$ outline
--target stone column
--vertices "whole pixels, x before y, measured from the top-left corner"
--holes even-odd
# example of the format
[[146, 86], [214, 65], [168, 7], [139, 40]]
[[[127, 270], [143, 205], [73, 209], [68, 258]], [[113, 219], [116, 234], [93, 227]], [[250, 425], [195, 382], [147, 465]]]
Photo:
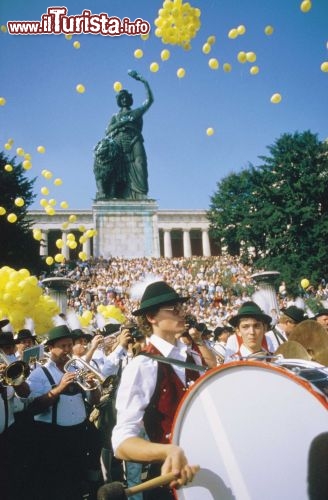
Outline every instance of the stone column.
[[170, 230], [164, 230], [164, 257], [168, 258], [172, 258], [172, 250], [171, 237]]
[[44, 230], [41, 232], [42, 238], [41, 236], [40, 247], [40, 256], [47, 256], [48, 254], [48, 230]]
[[63, 232], [62, 235], [63, 244], [62, 253], [67, 261], [68, 259], [69, 261], [69, 246], [68, 248], [66, 244], [67, 242], [67, 233], [65, 232]]
[[183, 251], [184, 257], [191, 257], [192, 255], [191, 246], [190, 233], [188, 229], [184, 229], [183, 232]]
[[91, 250], [90, 238], [88, 238], [83, 244], [82, 248], [83, 252], [85, 252], [87, 256], [87, 260], [88, 259], [91, 257]]
[[203, 230], [202, 231], [202, 240], [203, 256], [206, 257], [210, 257], [211, 255], [210, 242], [209, 238], [208, 231], [207, 229]]

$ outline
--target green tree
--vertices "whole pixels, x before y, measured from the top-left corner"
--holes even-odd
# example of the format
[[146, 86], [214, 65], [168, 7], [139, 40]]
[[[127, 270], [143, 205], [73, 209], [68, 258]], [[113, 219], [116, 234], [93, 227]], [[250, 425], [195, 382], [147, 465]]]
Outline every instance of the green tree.
[[[15, 159], [10, 159], [2, 152], [0, 152], [0, 184], [1, 190], [0, 199], [1, 213], [5, 211], [0, 217], [0, 232], [1, 236], [0, 255], [0, 267], [7, 265], [16, 269], [26, 268], [33, 273], [39, 273], [42, 266], [41, 260], [39, 254], [39, 243], [33, 237], [31, 226], [33, 221], [27, 221], [26, 216], [28, 208], [34, 200], [33, 187], [36, 179], [28, 180], [21, 164], [15, 164]], [[17, 221], [11, 224], [7, 219], [8, 214], [15, 214], [17, 217]], [[16, 206], [15, 201], [16, 197], [24, 199], [24, 205], [21, 207]], [[6, 165], [11, 165], [14, 169], [8, 172], [5, 168]]]
[[284, 134], [272, 145], [268, 147], [270, 155], [260, 157], [263, 163], [256, 167], [252, 166], [238, 174], [232, 174], [218, 184], [218, 189], [212, 198], [208, 215], [212, 228], [212, 234], [221, 240], [221, 244], [229, 246], [229, 225], [234, 227], [235, 248], [242, 240], [244, 245], [244, 258], [248, 261], [253, 246], [253, 259], [255, 266], [269, 270], [278, 270], [286, 281], [296, 283], [304, 276], [315, 282], [322, 276], [328, 277], [328, 264], [326, 251], [328, 230], [328, 143], [320, 142], [315, 134], [307, 131], [302, 133]]

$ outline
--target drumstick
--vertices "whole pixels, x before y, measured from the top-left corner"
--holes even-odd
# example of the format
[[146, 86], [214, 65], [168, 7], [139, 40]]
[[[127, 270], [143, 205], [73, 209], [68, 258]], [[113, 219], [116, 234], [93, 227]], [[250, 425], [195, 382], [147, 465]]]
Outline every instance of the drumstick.
[[123, 484], [119, 482], [115, 482], [101, 486], [98, 491], [97, 496], [97, 500], [124, 500], [133, 495], [140, 492], [157, 487], [167, 485], [175, 479], [177, 479], [177, 475], [173, 473], [167, 473], [144, 482], [134, 486], [125, 489]]
[[205, 414], [210, 416], [209, 422], [212, 432], [212, 436], [217, 445], [217, 449], [220, 449], [223, 457], [225, 467], [230, 480], [231, 485], [233, 485], [234, 494], [236, 498], [241, 498], [244, 500], [252, 500], [239, 467], [238, 462], [233, 451], [216, 407], [209, 392], [205, 390], [198, 395], [206, 409]]

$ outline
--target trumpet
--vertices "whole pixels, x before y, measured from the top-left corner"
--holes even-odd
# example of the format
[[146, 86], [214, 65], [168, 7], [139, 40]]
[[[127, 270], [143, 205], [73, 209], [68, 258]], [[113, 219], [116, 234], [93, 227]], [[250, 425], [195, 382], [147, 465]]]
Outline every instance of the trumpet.
[[[69, 359], [64, 366], [64, 371], [68, 373], [75, 372], [75, 377], [74, 382], [78, 384], [83, 390], [88, 391], [99, 389], [108, 389], [113, 382], [113, 376], [104, 377], [101, 372], [100, 372], [82, 358], [75, 358], [68, 355]], [[90, 383], [86, 377], [91, 373], [94, 375], [94, 379], [95, 385]]]
[[30, 373], [30, 367], [24, 361], [18, 360], [10, 363], [5, 353], [0, 349], [0, 364], [5, 364], [6, 366], [3, 372], [0, 376], [0, 383], [5, 386], [17, 386], [23, 383]]

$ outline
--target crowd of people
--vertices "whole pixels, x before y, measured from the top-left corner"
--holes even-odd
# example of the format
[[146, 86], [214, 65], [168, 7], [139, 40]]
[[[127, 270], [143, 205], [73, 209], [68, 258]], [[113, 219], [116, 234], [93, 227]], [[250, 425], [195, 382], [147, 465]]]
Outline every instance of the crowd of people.
[[[243, 264], [239, 257], [226, 255], [218, 257], [164, 258], [143, 258], [129, 259], [113, 258], [106, 260], [102, 258], [90, 260], [71, 269], [66, 265], [62, 265], [57, 268], [56, 274], [72, 278], [74, 282], [68, 290], [68, 306], [80, 314], [87, 310], [95, 313], [99, 305], [115, 304], [122, 308], [128, 317], [139, 302], [133, 295], [135, 284], [157, 279], [166, 280], [180, 295], [188, 295], [190, 299], [188, 306], [191, 313], [197, 317], [198, 321], [206, 323], [208, 327], [213, 329], [228, 323], [228, 318], [235, 313], [245, 300], [249, 300], [255, 290], [255, 283], [252, 278], [252, 274], [259, 271], [248, 265]], [[323, 278], [316, 286], [311, 284], [305, 292], [300, 286], [300, 297], [310, 297], [318, 301], [324, 301], [328, 299], [328, 285]], [[294, 304], [296, 297], [288, 292], [286, 284], [282, 281], [279, 287], [278, 298], [280, 309]]]
[[[117, 480], [131, 487], [150, 477], [168, 474], [167, 487], [133, 495], [132, 500], [174, 499], [174, 490], [191, 482], [198, 469], [198, 465], [189, 463], [183, 449], [170, 441], [173, 419], [180, 401], [196, 380], [206, 371], [228, 362], [253, 357], [267, 361], [283, 343], [287, 343], [294, 328], [308, 318], [308, 312], [281, 286], [277, 294], [279, 309], [278, 319], [274, 319], [251, 299], [256, 287], [252, 279], [253, 268], [242, 264], [237, 257], [222, 257], [182, 259], [100, 259], [77, 265], [73, 269], [63, 266], [57, 269], [57, 276], [71, 277], [72, 284], [67, 291], [67, 310], [54, 319], [54, 324], [42, 342], [29, 328], [14, 333], [5, 318], [0, 318], [0, 391], [0, 432], [1, 458], [0, 470], [5, 478], [1, 493], [4, 500], [20, 500], [27, 491], [33, 491], [34, 500], [80, 500], [84, 498], [106, 500], [111, 498], [111, 484]], [[108, 318], [99, 325], [99, 305], [112, 305], [122, 313], [123, 322]], [[328, 335], [328, 308], [323, 307], [311, 319]], [[91, 311], [92, 318], [87, 328], [83, 329], [78, 320], [85, 311]], [[322, 302], [328, 295], [328, 288], [322, 282], [317, 290]]]

